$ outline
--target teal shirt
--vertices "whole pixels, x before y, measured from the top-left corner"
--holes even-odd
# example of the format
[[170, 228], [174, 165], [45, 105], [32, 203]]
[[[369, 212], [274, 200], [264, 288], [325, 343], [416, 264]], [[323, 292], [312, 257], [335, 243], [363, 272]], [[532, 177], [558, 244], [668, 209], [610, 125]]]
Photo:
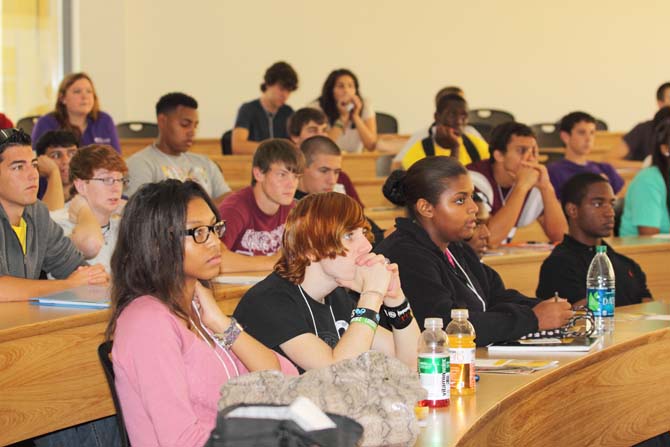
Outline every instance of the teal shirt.
[[642, 226], [659, 228], [661, 233], [670, 233], [670, 217], [667, 205], [667, 188], [659, 169], [652, 165], [640, 171], [631, 182], [626, 193], [620, 229], [620, 236], [638, 235], [638, 226]]

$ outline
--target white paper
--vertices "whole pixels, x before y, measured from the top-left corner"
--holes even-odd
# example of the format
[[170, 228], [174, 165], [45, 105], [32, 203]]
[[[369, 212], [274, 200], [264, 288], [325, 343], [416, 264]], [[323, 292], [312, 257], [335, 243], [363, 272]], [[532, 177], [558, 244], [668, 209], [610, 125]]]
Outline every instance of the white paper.
[[212, 281], [216, 283], [223, 284], [253, 285], [260, 281], [265, 277], [257, 276], [245, 276], [222, 275], [215, 277]]

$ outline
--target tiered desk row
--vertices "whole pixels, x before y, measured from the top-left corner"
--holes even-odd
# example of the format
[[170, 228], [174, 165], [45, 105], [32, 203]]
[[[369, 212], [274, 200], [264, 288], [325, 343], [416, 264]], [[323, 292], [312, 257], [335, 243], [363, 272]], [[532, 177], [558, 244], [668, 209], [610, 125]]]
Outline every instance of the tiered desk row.
[[[670, 387], [664, 386], [670, 378], [670, 322], [644, 322], [620, 324], [625, 330], [617, 331], [613, 347], [584, 356], [564, 356], [558, 369], [529, 376], [500, 377], [484, 376], [475, 397], [455, 400], [449, 408], [435, 413], [417, 445], [532, 445], [518, 440], [520, 436], [538, 442], [555, 428], [560, 436], [566, 436], [565, 431], [603, 433], [619, 436], [618, 430], [628, 430], [628, 445], [659, 432], [648, 434], [666, 421], [670, 403]], [[80, 423], [113, 414], [114, 410], [106, 381], [97, 357], [97, 347], [102, 341], [109, 313], [105, 311], [41, 307], [23, 303], [5, 303], [0, 306], [0, 446]], [[642, 238], [610, 240], [617, 250], [636, 259], [647, 273], [650, 289], [656, 298], [670, 298], [670, 280], [664, 267], [670, 248], [670, 239]], [[509, 249], [505, 255], [485, 258], [485, 262], [499, 271], [508, 286], [533, 296], [540, 264], [549, 250]], [[215, 289], [221, 308], [230, 315], [248, 286], [216, 285]], [[619, 427], [608, 428], [603, 419], [631, 411], [635, 405], [634, 420]], [[670, 306], [653, 303], [644, 308], [670, 315]], [[598, 384], [601, 379], [610, 382], [592, 390], [586, 384]], [[604, 445], [627, 445], [612, 441]], [[573, 418], [569, 430], [566, 418]], [[478, 355], [485, 356], [485, 350], [479, 350]], [[598, 413], [591, 419], [590, 410]]]

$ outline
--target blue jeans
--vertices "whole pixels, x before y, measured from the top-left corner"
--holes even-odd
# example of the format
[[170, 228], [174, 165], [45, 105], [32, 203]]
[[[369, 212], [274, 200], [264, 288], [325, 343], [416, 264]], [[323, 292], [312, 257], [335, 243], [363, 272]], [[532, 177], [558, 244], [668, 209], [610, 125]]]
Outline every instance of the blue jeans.
[[33, 440], [36, 447], [117, 447], [121, 445], [116, 416], [110, 416], [44, 435]]

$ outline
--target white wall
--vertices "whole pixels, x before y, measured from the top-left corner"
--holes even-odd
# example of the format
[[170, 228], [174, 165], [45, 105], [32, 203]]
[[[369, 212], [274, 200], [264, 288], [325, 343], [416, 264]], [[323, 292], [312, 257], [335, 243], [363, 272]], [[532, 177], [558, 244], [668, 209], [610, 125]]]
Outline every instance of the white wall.
[[374, 101], [375, 109], [396, 115], [403, 133], [428, 124], [433, 112], [433, 96], [440, 87], [451, 84], [463, 86], [471, 107], [499, 107], [513, 112], [519, 120], [530, 123], [555, 120], [570, 110], [583, 109], [607, 121], [613, 130], [626, 130], [638, 121], [650, 118], [656, 110], [654, 94], [659, 84], [670, 79], [667, 34], [670, 1], [637, 1], [611, 0], [544, 2], [532, 0], [484, 1], [427, 0], [412, 2], [396, 0], [342, 0], [338, 2], [249, 0], [245, 2], [229, 0], [160, 1], [136, 0], [81, 0], [80, 7], [81, 68], [92, 73], [103, 105], [118, 121], [133, 119], [154, 120], [153, 104], [163, 92], [181, 90], [193, 95], [200, 102], [200, 137], [214, 137], [231, 127], [240, 103], [257, 97], [264, 69], [276, 60], [288, 60], [300, 74], [300, 87], [289, 102], [296, 109], [316, 97], [327, 74], [334, 68], [349, 67], [359, 76], [363, 93]]

